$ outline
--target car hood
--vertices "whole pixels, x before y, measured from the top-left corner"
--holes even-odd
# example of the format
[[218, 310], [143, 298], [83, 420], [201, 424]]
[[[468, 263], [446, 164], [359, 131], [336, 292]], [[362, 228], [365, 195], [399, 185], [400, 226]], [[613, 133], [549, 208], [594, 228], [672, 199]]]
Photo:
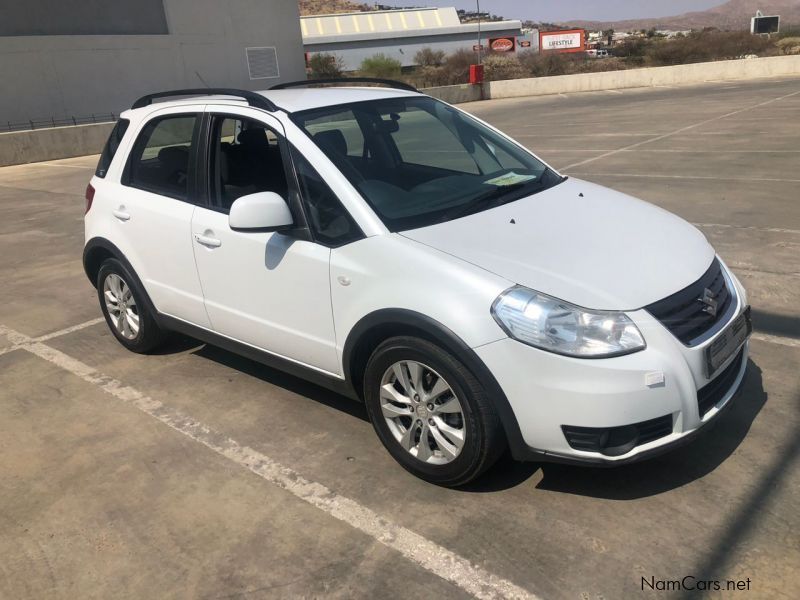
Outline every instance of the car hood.
[[404, 232], [403, 236], [464, 260], [516, 283], [586, 308], [602, 310], [634, 310], [671, 295], [699, 279], [712, 262], [715, 252], [702, 233], [681, 218], [648, 203], [588, 182], [571, 178], [547, 190], [508, 204], [448, 222]]

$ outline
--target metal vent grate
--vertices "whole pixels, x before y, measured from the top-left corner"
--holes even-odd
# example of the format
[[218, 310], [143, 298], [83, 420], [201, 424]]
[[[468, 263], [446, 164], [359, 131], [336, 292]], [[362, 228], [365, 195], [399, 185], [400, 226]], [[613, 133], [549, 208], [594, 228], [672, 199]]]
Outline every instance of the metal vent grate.
[[258, 79], [275, 78], [280, 77], [276, 47], [247, 47], [246, 52], [250, 80]]

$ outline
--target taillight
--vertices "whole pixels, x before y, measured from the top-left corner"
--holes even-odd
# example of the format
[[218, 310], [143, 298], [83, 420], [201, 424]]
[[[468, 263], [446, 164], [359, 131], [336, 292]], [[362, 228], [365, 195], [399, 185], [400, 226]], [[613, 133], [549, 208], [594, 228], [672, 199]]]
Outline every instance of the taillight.
[[88, 184], [86, 189], [85, 196], [86, 202], [85, 211], [86, 215], [89, 211], [91, 209], [95, 193], [95, 188], [90, 184]]

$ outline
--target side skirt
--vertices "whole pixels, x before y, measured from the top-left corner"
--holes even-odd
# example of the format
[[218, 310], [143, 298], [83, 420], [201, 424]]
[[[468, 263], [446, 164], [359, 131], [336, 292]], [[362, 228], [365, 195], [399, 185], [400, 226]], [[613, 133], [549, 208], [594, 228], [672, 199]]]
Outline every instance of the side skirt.
[[159, 326], [166, 330], [182, 334], [242, 356], [272, 368], [282, 371], [330, 390], [354, 400], [362, 401], [349, 381], [326, 375], [316, 370], [220, 335], [173, 317], [159, 313], [157, 317]]

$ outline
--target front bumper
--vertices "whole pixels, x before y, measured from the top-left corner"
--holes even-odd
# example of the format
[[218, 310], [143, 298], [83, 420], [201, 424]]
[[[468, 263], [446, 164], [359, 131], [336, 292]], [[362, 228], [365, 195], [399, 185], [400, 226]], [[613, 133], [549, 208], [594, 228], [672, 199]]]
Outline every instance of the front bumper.
[[[531, 347], [510, 339], [505, 339], [474, 349], [495, 377], [506, 396], [518, 423], [524, 448], [512, 448], [515, 458], [524, 460], [565, 462], [606, 466], [620, 465], [650, 457], [688, 442], [702, 431], [731, 405], [744, 380], [749, 352], [749, 342], [745, 342], [709, 379], [705, 371], [705, 348], [716, 340], [717, 335], [694, 347], [686, 347], [645, 310], [628, 313], [642, 332], [648, 344], [645, 350], [625, 356], [591, 360], [560, 356]], [[623, 430], [637, 424], [650, 423], [659, 420], [661, 429], [654, 440], [651, 436], [629, 447], [621, 446], [615, 452], [583, 450], [568, 441], [564, 427], [585, 431], [607, 429]], [[725, 388], [718, 391], [711, 406], [698, 404], [698, 391], [724, 376], [727, 369]], [[730, 323], [744, 311], [744, 292], [736, 281], [738, 303]]]

